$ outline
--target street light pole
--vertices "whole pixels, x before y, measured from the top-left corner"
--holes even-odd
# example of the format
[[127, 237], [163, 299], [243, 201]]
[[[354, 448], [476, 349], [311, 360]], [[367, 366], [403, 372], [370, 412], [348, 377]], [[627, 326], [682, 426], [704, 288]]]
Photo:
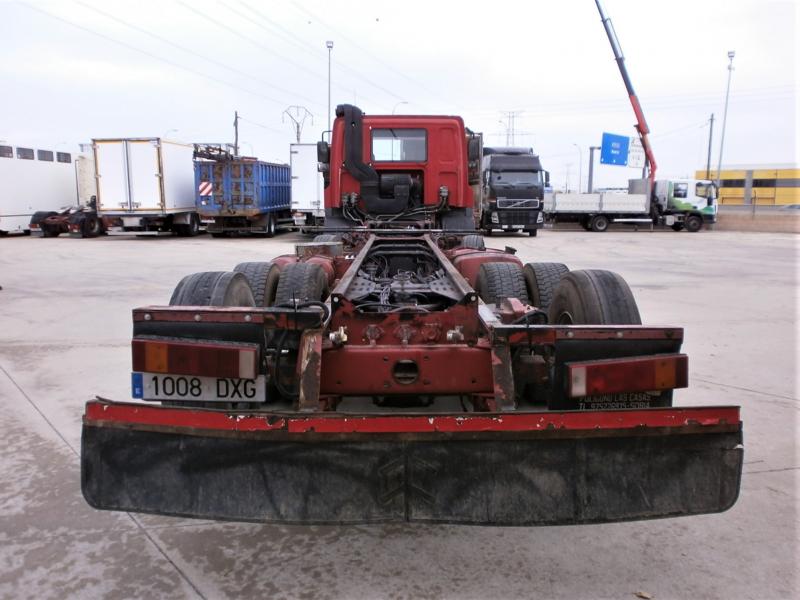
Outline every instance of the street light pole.
[[735, 55], [735, 51], [729, 51], [728, 54], [729, 61], [728, 70], [729, 71], [728, 76], [727, 86], [722, 125], [720, 147], [717, 172], [717, 192], [719, 196], [721, 178], [721, 166], [723, 155], [724, 142], [729, 98], [731, 79], [733, 68], [732, 64]]
[[582, 177], [582, 150], [578, 144], [574, 143], [572, 145], [578, 149], [579, 155], [579, 174], [578, 181], [577, 190], [579, 194], [581, 193]]
[[326, 47], [328, 50], [328, 113], [327, 124], [330, 129], [332, 129], [331, 116], [331, 53], [334, 43], [333, 41], [329, 40], [326, 43]]
[[596, 146], [590, 146], [590, 158], [588, 174], [588, 188], [587, 193], [593, 193], [593, 176], [594, 154], [595, 150], [600, 150], [600, 147]]

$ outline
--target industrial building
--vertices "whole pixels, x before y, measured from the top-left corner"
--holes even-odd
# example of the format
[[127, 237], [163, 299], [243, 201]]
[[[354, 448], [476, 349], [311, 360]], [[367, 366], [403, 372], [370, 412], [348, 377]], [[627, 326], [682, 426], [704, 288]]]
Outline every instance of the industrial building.
[[[772, 164], [770, 165], [730, 165], [720, 171], [720, 187], [718, 201], [720, 205], [773, 205], [782, 206], [800, 204], [800, 167], [796, 164]], [[707, 171], [704, 169], [696, 171], [696, 178], [717, 180], [717, 170]]]

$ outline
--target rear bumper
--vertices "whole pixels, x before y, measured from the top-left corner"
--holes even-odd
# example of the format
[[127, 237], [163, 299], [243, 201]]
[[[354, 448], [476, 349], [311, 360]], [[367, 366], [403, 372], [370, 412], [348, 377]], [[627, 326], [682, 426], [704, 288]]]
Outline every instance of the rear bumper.
[[313, 524], [393, 522], [429, 522], [486, 525], [551, 525], [610, 522], [720, 512], [733, 505], [738, 495], [742, 464], [742, 433], [737, 408], [648, 409], [587, 412], [436, 415], [307, 416], [163, 408], [143, 405], [89, 402], [84, 419], [81, 458], [82, 491], [88, 503], [96, 508], [225, 520]]

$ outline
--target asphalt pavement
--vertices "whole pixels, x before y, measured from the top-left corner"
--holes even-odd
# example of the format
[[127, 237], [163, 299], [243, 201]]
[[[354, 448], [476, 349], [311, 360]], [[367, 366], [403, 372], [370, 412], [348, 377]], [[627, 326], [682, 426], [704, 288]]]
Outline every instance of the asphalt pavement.
[[632, 598], [753, 599], [798, 597], [798, 444], [798, 235], [784, 233], [611, 231], [603, 234], [545, 230], [536, 239], [518, 235], [488, 237], [487, 246], [514, 246], [523, 261], [558, 261], [576, 268], [607, 268], [623, 274], [634, 292], [645, 324], [683, 326], [690, 367], [690, 388], [676, 392], [675, 405], [742, 405], [745, 431], [745, 463], [740, 499], [730, 511], [715, 515], [608, 525], [520, 528], [415, 525], [314, 527], [222, 523], [98, 511], [87, 506], [80, 493], [79, 459], [82, 405], [96, 395], [119, 400], [130, 399], [131, 308], [151, 304], [166, 304], [181, 276], [195, 271], [230, 270], [238, 261], [263, 260], [292, 251], [299, 234], [282, 234], [273, 239], [148, 238], [38, 239], [10, 236], [0, 240], [0, 594], [0, 598], [554, 598]]

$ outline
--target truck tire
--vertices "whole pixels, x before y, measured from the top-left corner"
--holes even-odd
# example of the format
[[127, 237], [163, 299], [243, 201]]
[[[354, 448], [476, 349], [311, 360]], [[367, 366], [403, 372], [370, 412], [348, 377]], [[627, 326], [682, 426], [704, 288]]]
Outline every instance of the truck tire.
[[274, 300], [274, 305], [278, 306], [291, 304], [295, 300], [300, 302], [325, 300], [328, 294], [328, 281], [324, 270], [317, 264], [302, 262], [288, 264], [281, 272]]
[[683, 230], [684, 228], [684, 224], [682, 223], [674, 223], [670, 226], [673, 231], [674, 231], [678, 232]]
[[54, 238], [60, 235], [61, 231], [43, 223], [39, 225], [42, 232], [43, 237], [48, 238]]
[[341, 242], [341, 235], [337, 234], [318, 234], [313, 239], [313, 243], [336, 242]]
[[281, 270], [270, 262], [245, 262], [237, 264], [234, 268], [234, 272], [242, 273], [247, 279], [252, 291], [256, 307], [265, 307], [270, 306], [274, 298]]
[[463, 237], [461, 243], [461, 247], [473, 249], [478, 250], [485, 250], [486, 248], [483, 235], [478, 234], [470, 234]]
[[265, 236], [269, 238], [275, 237], [276, 229], [276, 225], [274, 215], [270, 213], [267, 217], [267, 222]]
[[526, 263], [523, 268], [523, 275], [525, 279], [527, 289], [532, 305], [546, 313], [552, 301], [555, 290], [563, 276], [570, 272], [568, 267], [561, 263]]
[[252, 291], [246, 277], [242, 273], [228, 272], [201, 272], [185, 276], [176, 287], [169, 302], [170, 306], [231, 306], [254, 307], [255, 303]]
[[483, 301], [488, 304], [496, 304], [501, 300], [507, 298], [516, 298], [526, 304], [530, 302], [522, 269], [518, 264], [509, 262], [490, 262], [481, 264], [476, 283], [476, 291]]
[[531, 229], [527, 230], [527, 234], [528, 233], [530, 237], [536, 237], [538, 234], [538, 229]]
[[184, 224], [174, 225], [175, 233], [180, 237], [193, 237], [199, 234], [200, 226], [200, 222], [197, 214], [191, 214], [189, 218], [189, 224]]
[[86, 215], [83, 219], [80, 226], [80, 232], [81, 238], [90, 238], [97, 237], [101, 231], [100, 219], [95, 215]]
[[549, 322], [555, 325], [585, 324], [590, 325], [641, 325], [641, 318], [633, 295], [628, 285], [622, 277], [614, 272], [602, 270], [579, 270], [570, 272], [563, 276], [555, 290], [548, 312]]
[[693, 233], [697, 232], [701, 230], [703, 226], [703, 222], [701, 217], [697, 215], [689, 215], [685, 220], [685, 226], [687, 231]]
[[609, 226], [609, 222], [608, 218], [604, 215], [595, 215], [590, 222], [590, 229], [595, 232], [606, 232]]

